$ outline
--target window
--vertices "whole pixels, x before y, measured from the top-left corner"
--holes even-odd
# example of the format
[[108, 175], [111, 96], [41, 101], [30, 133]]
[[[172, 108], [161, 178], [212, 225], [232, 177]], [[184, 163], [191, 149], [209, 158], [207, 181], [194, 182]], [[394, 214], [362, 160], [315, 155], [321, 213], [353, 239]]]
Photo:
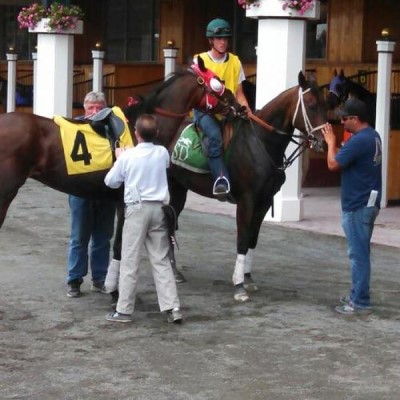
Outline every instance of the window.
[[233, 52], [237, 54], [243, 63], [255, 63], [257, 59], [256, 54], [258, 23], [256, 19], [246, 17], [245, 10], [240, 8], [235, 3], [235, 10], [233, 35]]
[[136, 2], [125, 0], [114, 0], [107, 2], [107, 26], [105, 34], [105, 46], [108, 61], [113, 62], [136, 61], [142, 61], [146, 62], [158, 60], [159, 17], [158, 0], [151, 0]]
[[311, 20], [307, 21], [307, 25], [306, 56], [307, 59], [326, 59], [327, 29], [327, 2], [321, 2], [320, 9], [320, 20]]
[[30, 60], [32, 54], [35, 50], [36, 42], [36, 35], [29, 34], [27, 30], [18, 28], [17, 17], [18, 14], [23, 5], [0, 5], [0, 60], [6, 60], [6, 54], [11, 46], [13, 47], [18, 54], [18, 60]]

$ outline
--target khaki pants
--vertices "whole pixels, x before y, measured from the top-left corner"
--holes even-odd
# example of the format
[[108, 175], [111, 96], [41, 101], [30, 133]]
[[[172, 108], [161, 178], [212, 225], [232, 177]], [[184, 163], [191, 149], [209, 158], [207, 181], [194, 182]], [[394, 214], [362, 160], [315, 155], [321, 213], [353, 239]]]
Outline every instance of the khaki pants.
[[135, 299], [139, 268], [140, 254], [143, 245], [145, 246], [152, 268], [153, 277], [155, 282], [160, 310], [163, 311], [180, 307], [175, 280], [170, 262], [168, 258], [169, 243], [167, 233], [167, 229], [161, 202], [149, 202], [144, 201], [141, 205], [134, 205], [126, 207], [122, 241], [122, 248], [119, 287], [119, 298], [117, 306], [117, 311], [125, 314], [131, 314], [134, 309]]

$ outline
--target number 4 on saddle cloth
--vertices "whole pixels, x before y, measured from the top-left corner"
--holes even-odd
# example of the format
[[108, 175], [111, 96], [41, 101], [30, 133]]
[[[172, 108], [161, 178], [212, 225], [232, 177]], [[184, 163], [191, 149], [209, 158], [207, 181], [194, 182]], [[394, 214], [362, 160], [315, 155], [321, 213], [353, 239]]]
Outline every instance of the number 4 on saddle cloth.
[[[183, 130], [175, 146], [171, 158], [171, 162], [182, 167], [194, 172], [203, 174], [210, 173], [207, 156], [207, 146], [204, 144], [207, 138], [198, 126], [192, 123]], [[232, 136], [232, 124], [226, 124], [223, 129], [224, 155], [223, 155], [225, 163], [227, 163], [229, 156], [229, 150], [228, 146]]]
[[106, 108], [97, 113], [93, 120], [74, 120], [66, 119], [60, 116], [55, 116], [54, 121], [60, 128], [60, 135], [63, 147], [67, 171], [68, 175], [81, 174], [102, 170], [109, 169], [115, 160], [115, 156], [114, 151], [116, 147], [133, 147], [133, 142], [126, 119], [122, 111], [118, 106], [111, 108]]

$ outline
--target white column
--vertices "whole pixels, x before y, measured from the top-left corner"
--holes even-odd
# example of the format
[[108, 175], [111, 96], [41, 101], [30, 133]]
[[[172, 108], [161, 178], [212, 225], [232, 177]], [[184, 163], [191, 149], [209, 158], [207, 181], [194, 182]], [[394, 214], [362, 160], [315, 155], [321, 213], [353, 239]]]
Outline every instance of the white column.
[[36, 114], [37, 114], [36, 109], [37, 101], [36, 96], [37, 98], [37, 53], [35, 52], [32, 53], [33, 67], [33, 113]]
[[92, 50], [93, 66], [93, 83], [92, 90], [102, 92], [103, 90], [103, 62], [105, 54], [105, 52], [104, 51], [96, 50]]
[[[305, 28], [306, 24], [304, 20], [284, 19], [260, 19], [258, 30], [257, 88], [256, 95], [256, 107], [259, 109], [286, 89], [297, 85], [299, 71], [304, 71], [305, 45]], [[267, 215], [267, 220], [284, 221], [300, 221], [303, 216], [303, 201], [300, 196], [301, 186], [301, 161], [298, 157], [286, 171], [286, 181], [279, 192], [274, 197], [274, 214], [272, 218], [272, 208]], [[291, 142], [286, 151], [286, 155], [290, 155], [296, 146]]]
[[6, 55], [8, 72], [7, 81], [7, 107], [6, 112], [11, 112], [15, 111], [16, 103], [16, 64], [18, 57], [18, 55], [14, 53], [7, 53]]
[[173, 47], [173, 41], [169, 41], [171, 42], [168, 42], [169, 46], [163, 49], [165, 62], [165, 68], [164, 77], [167, 78], [169, 74], [173, 73], [176, 69], [176, 63], [178, 48]]
[[389, 141], [390, 125], [389, 127], [390, 117], [391, 78], [392, 64], [392, 58], [395, 47], [395, 42], [393, 41], [383, 39], [376, 41], [378, 54], [378, 65], [377, 88], [376, 115], [376, 120], [375, 127], [378, 133], [380, 134], [382, 142], [382, 190], [381, 207], [383, 208], [387, 206], [387, 189], [388, 167]]
[[[319, 4], [317, 0], [313, 9], [300, 16], [296, 10], [282, 10], [282, 2], [274, 0], [260, 0], [259, 5], [250, 7], [246, 12], [247, 17], [258, 18], [257, 70], [256, 108], [260, 109], [268, 102], [285, 90], [298, 84], [298, 75], [300, 71], [304, 72], [305, 64], [306, 19], [319, 19]], [[303, 216], [303, 201], [300, 195], [301, 187], [302, 163], [300, 157], [286, 170], [286, 181], [279, 192], [274, 196], [274, 217], [272, 217], [272, 208], [267, 215], [265, 219], [277, 221], [300, 221]], [[290, 155], [296, 147], [291, 142], [286, 151], [286, 155]]]
[[73, 76], [74, 34], [81, 34], [83, 31], [83, 25], [82, 21], [78, 21], [76, 29], [61, 32], [61, 33], [50, 30], [47, 25], [47, 21], [44, 19], [38, 23], [36, 28], [28, 31], [38, 34], [37, 47], [37, 72], [35, 113], [39, 115], [51, 118], [55, 115], [60, 115], [72, 118]]

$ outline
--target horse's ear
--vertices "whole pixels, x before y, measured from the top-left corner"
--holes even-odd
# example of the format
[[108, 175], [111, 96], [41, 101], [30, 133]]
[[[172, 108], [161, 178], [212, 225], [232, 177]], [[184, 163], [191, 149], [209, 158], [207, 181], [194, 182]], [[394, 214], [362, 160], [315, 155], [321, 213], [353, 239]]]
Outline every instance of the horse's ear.
[[204, 61], [199, 55], [197, 58], [197, 64], [199, 68], [202, 72], [204, 72], [208, 69], [205, 66]]
[[302, 71], [300, 71], [298, 75], [298, 80], [299, 86], [303, 88], [303, 90], [306, 86], [306, 82], [307, 82], [305, 77]]
[[340, 71], [340, 75], [339, 73], [340, 77], [344, 78], [345, 77], [343, 67]]
[[337, 71], [335, 67], [334, 72], [333, 74], [335, 78], [337, 75]]

